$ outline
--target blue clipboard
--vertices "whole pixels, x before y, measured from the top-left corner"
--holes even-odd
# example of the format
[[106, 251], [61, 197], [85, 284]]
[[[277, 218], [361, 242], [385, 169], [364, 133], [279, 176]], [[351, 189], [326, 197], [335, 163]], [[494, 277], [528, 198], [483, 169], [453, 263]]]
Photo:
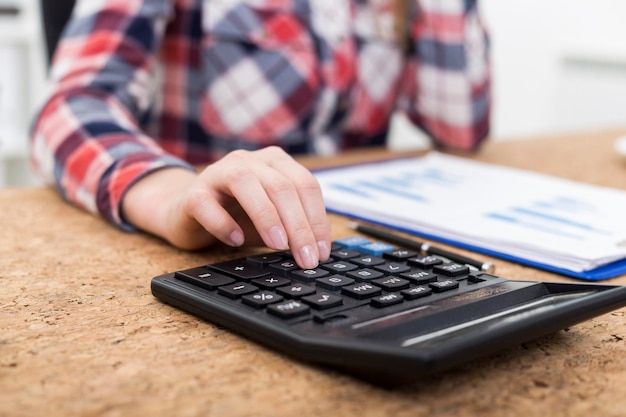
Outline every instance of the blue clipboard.
[[[384, 167], [385, 163], [396, 161], [401, 163], [415, 159], [415, 157], [402, 157], [390, 160], [384, 159], [363, 163], [359, 163], [314, 171], [314, 175], [323, 177], [333, 171], [340, 172], [341, 182], [352, 175], [356, 177], [355, 188], [351, 188], [351, 183], [336, 184], [337, 177], [331, 177], [326, 182], [338, 189], [343, 196], [338, 201], [349, 201], [344, 207], [336, 202], [327, 203], [327, 210], [347, 217], [364, 221], [424, 238], [480, 253], [512, 262], [574, 278], [592, 281], [604, 280], [626, 274], [626, 256], [617, 259], [593, 268], [580, 271], [563, 267], [563, 263], [550, 264], [537, 261], [541, 256], [531, 259], [527, 259], [505, 251], [494, 250], [494, 245], [484, 247], [447, 236], [434, 234], [420, 229], [419, 221], [414, 227], [406, 226], [407, 222], [396, 222], [384, 216], [396, 210], [397, 205], [389, 209], [380, 202], [380, 195], [388, 196], [392, 194], [385, 184], [379, 183], [374, 183], [367, 178], [363, 178], [350, 169], [361, 170], [366, 166], [368, 174], [385, 176], [387, 172]], [[604, 190], [600, 187], [577, 183], [569, 180], [557, 178], [551, 179], [547, 176], [536, 178], [539, 174], [522, 172], [520, 169], [513, 174], [525, 180], [530, 177], [529, 184], [535, 184], [539, 181], [549, 182], [559, 181], [556, 186], [570, 187], [578, 200], [583, 201], [588, 192], [594, 195], [610, 195], [610, 201], [615, 202], [612, 206], [619, 207], [626, 206], [626, 193], [620, 190]], [[400, 189], [396, 187], [393, 191], [406, 200], [398, 204], [406, 204], [413, 208], [413, 204], [422, 197], [431, 197], [427, 194], [419, 195], [411, 189]], [[561, 221], [562, 227], [569, 227], [586, 226], [552, 216], [533, 212], [532, 214], [541, 220], [550, 221]], [[357, 200], [365, 194], [370, 192], [379, 198], [378, 211], [374, 209], [362, 210], [363, 206], [369, 204], [365, 199]], [[464, 159], [456, 157], [444, 156], [444, 162], [453, 162], [450, 158]], [[457, 175], [464, 169], [472, 167], [464, 165], [457, 168]], [[476, 162], [464, 160], [463, 164], [471, 164]], [[598, 230], [599, 233], [608, 230], [605, 223], [603, 230]], [[363, 183], [369, 188], [364, 192], [362, 187]], [[506, 167], [500, 167], [498, 169], [513, 170]], [[494, 171], [506, 174], [508, 171]], [[487, 167], [489, 172], [491, 175], [491, 167]], [[531, 192], [537, 189], [530, 187]], [[612, 217], [606, 219], [615, 217], [615, 212]], [[392, 189], [395, 184], [391, 184]], [[326, 190], [322, 187], [326, 195]], [[358, 204], [353, 202], [358, 200]], [[372, 204], [377, 204], [374, 200]], [[591, 224], [594, 228], [596, 224]]]

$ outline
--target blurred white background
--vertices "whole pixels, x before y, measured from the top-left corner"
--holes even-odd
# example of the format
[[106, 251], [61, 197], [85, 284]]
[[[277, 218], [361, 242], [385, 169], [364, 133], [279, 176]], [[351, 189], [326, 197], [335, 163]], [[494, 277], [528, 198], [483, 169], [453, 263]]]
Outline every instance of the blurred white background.
[[[626, 126], [626, 23], [626, 0], [479, 0], [483, 19], [491, 35], [493, 84], [493, 112], [491, 136], [494, 140], [520, 139], [539, 136]], [[399, 149], [424, 145], [426, 140], [399, 117], [393, 128], [392, 145]]]
[[607, 126], [626, 126], [626, 9], [626, 1], [620, 0], [483, 0], [481, 5], [484, 18], [492, 34], [494, 86], [494, 137], [503, 138], [525, 137], [539, 134], [603, 128]]
[[[492, 140], [512, 140], [537, 136], [626, 126], [626, 26], [623, 22], [626, 12], [626, 0], [481, 0], [480, 8], [492, 38], [492, 67], [494, 80]], [[21, 9], [19, 15], [0, 15], [0, 187], [37, 183], [29, 171], [26, 154], [28, 125], [41, 98], [45, 83], [45, 62], [37, 0], [0, 0], [0, 6], [15, 5]], [[424, 137], [416, 132], [400, 118], [396, 118], [392, 131], [391, 146], [399, 149], [424, 147]]]

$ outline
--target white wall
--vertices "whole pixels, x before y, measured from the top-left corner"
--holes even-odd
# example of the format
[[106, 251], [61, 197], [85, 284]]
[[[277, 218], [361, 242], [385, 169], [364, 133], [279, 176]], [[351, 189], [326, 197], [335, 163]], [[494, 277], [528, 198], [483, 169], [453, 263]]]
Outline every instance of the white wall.
[[[614, 127], [626, 127], [626, 0], [479, 0], [483, 19], [491, 34], [492, 46], [493, 93], [494, 106], [493, 111], [492, 138], [497, 140], [531, 137], [539, 135]], [[394, 125], [392, 142], [395, 148], [420, 147], [427, 142], [400, 118]]]
[[493, 136], [497, 138], [523, 137], [539, 134], [626, 125], [626, 0], [482, 0], [481, 6], [485, 21], [492, 34], [494, 85], [494, 113]]

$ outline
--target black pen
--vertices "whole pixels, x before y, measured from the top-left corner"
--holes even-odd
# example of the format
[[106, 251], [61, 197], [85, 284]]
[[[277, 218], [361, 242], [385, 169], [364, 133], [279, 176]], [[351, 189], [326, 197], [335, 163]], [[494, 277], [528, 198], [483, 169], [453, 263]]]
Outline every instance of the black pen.
[[367, 226], [353, 222], [349, 222], [348, 227], [358, 232], [395, 244], [403, 248], [417, 250], [422, 254], [435, 255], [443, 257], [457, 263], [468, 265], [476, 268], [483, 272], [492, 273], [495, 271], [495, 265], [490, 262], [483, 262], [433, 246], [428, 243], [414, 240], [402, 237], [391, 232]]

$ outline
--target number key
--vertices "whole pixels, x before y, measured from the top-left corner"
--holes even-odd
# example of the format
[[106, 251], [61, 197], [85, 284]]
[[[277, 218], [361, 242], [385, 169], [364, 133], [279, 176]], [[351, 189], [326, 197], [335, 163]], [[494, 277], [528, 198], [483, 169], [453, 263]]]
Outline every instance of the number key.
[[321, 278], [316, 281], [317, 285], [320, 287], [332, 290], [335, 290], [347, 285], [354, 284], [354, 279], [346, 277], [341, 275], [336, 274], [326, 278]]
[[349, 271], [359, 268], [357, 266], [348, 262], [342, 261], [322, 265], [323, 268], [331, 272], [332, 273], [345, 273]]

